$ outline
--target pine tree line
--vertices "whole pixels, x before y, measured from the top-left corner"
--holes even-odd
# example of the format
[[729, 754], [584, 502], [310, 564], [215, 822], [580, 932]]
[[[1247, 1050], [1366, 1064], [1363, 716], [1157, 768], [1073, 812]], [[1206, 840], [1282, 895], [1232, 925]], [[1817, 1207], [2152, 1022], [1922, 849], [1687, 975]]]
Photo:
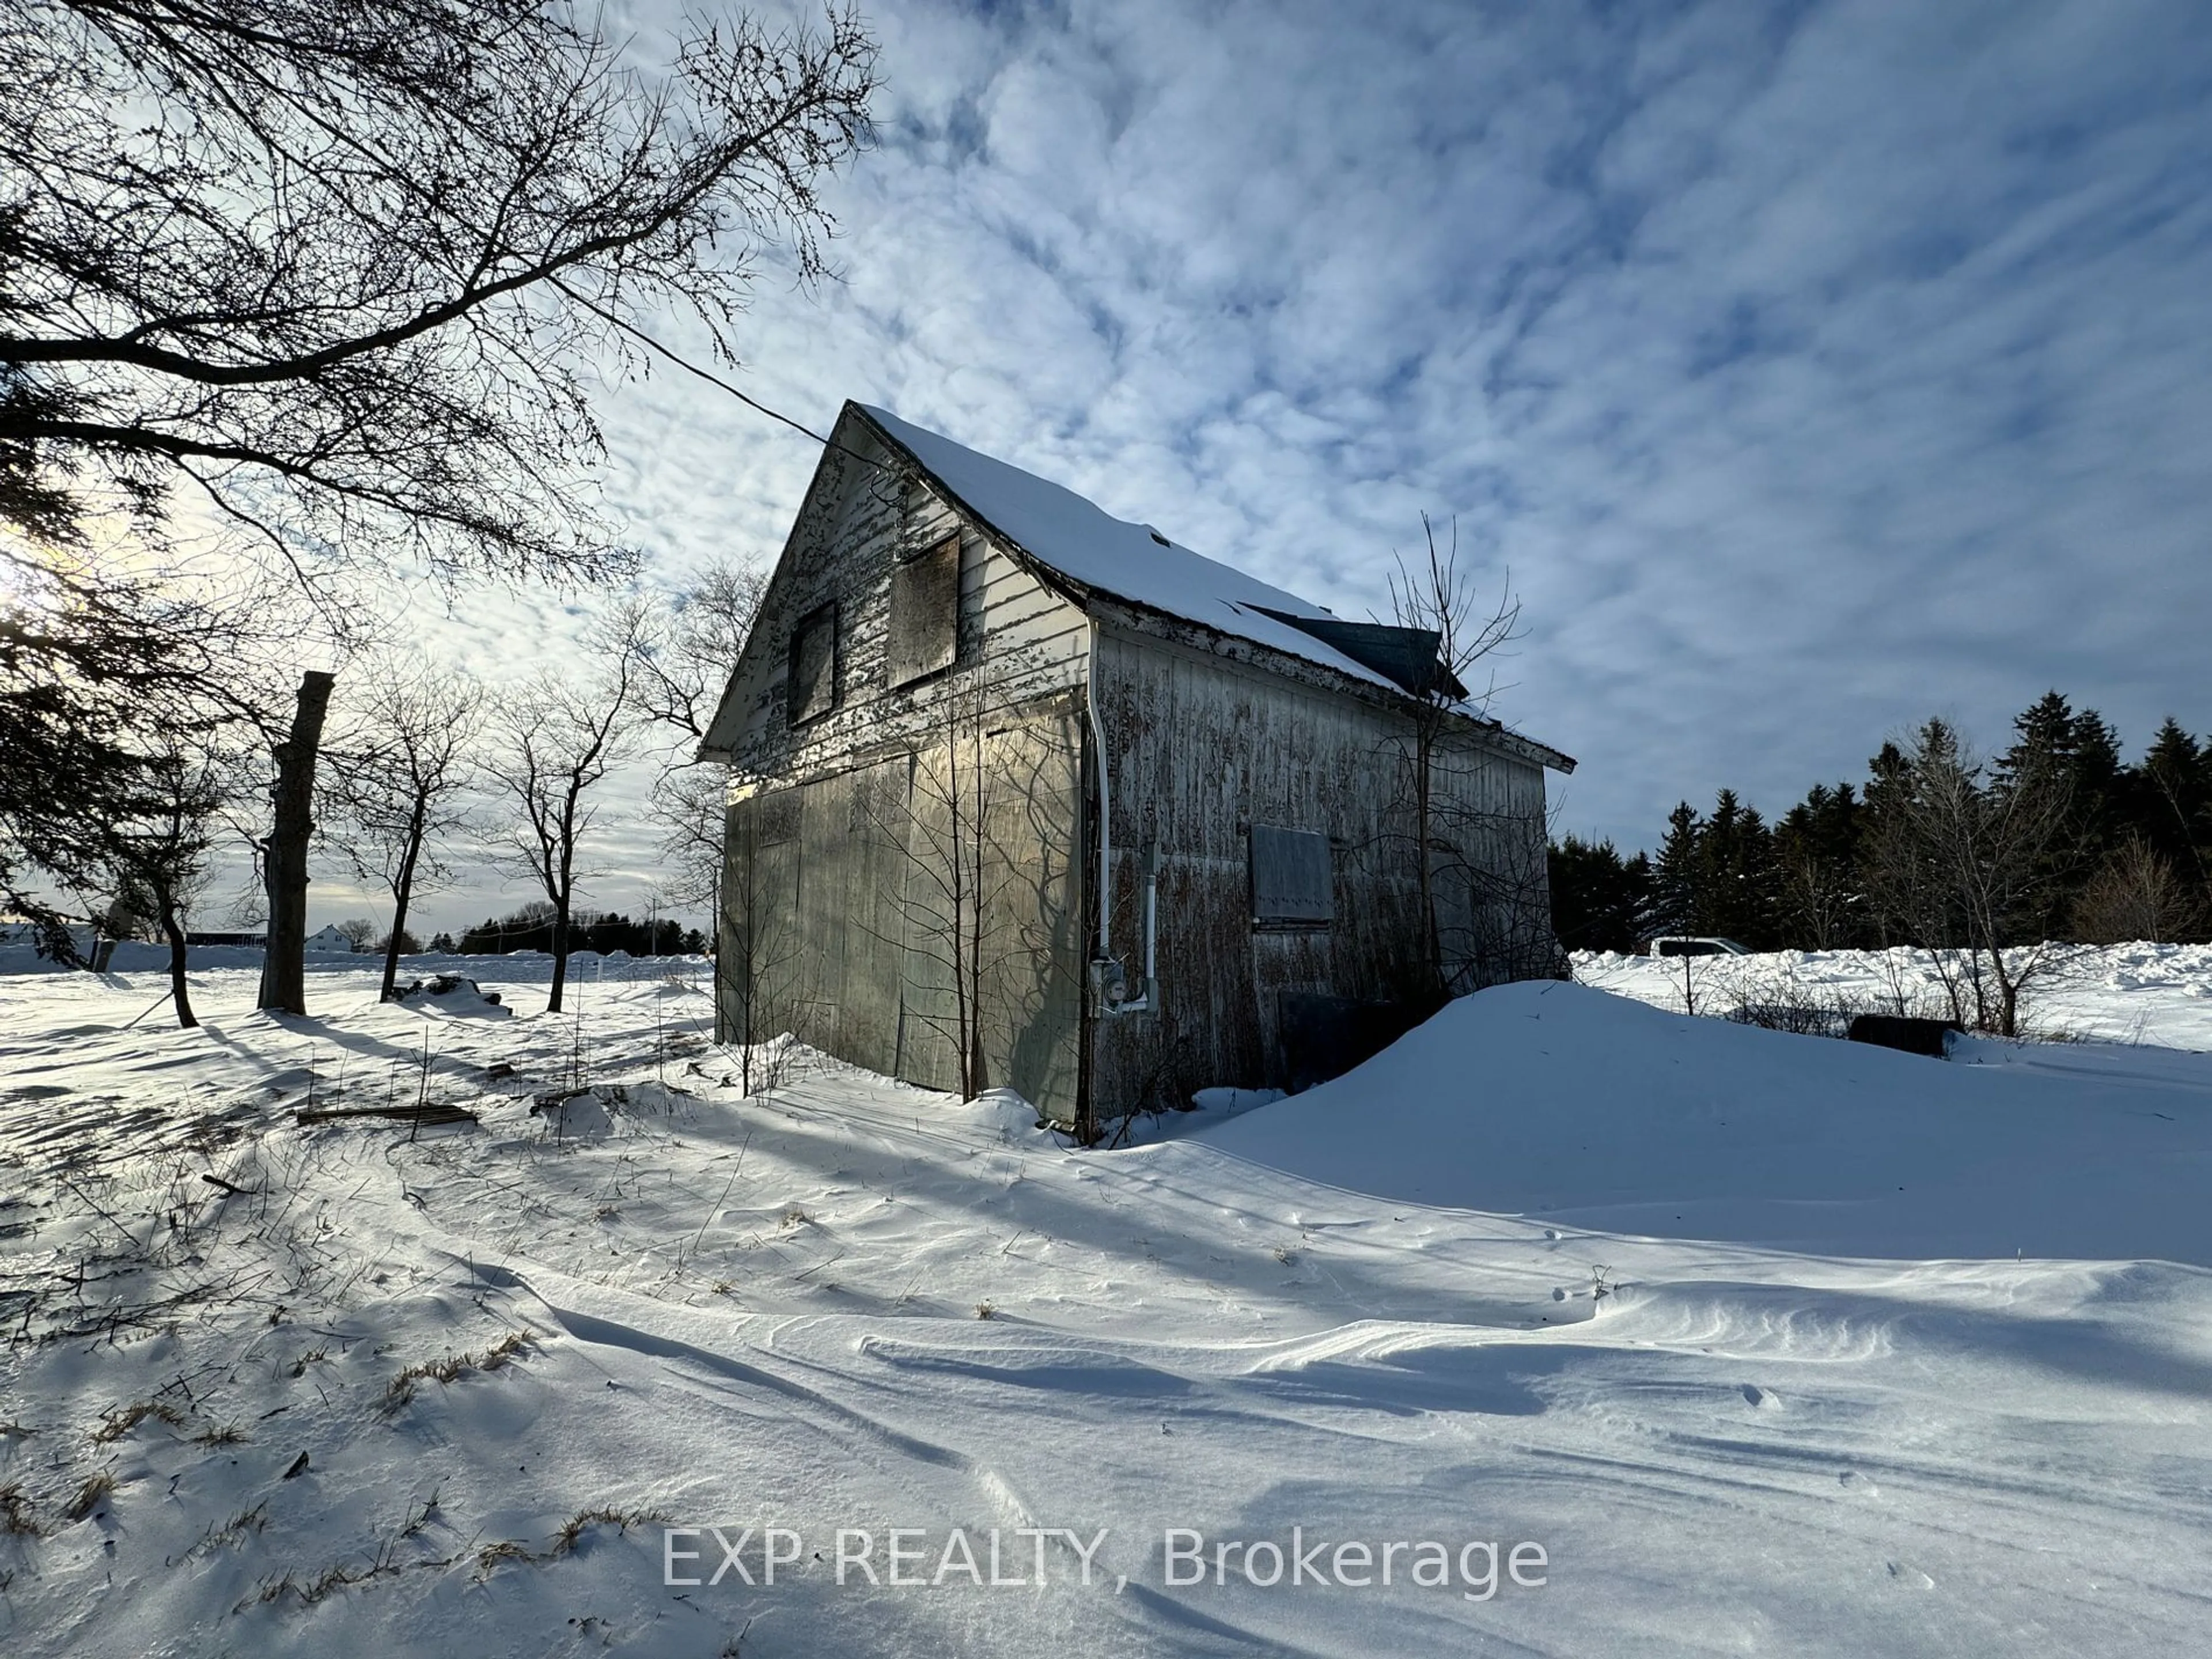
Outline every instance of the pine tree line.
[[2054, 690], [2014, 719], [2011, 746], [1982, 763], [1945, 721], [1929, 720], [1905, 743], [1885, 742], [1861, 783], [1820, 784], [1772, 823], [1725, 787], [1704, 815], [1685, 800], [1673, 811], [1656, 856], [1567, 836], [1551, 847], [1550, 870], [1555, 927], [1568, 950], [1635, 951], [1653, 936], [1674, 933], [1726, 936], [1756, 950], [1863, 948], [1907, 944], [1937, 949], [2039, 940], [2193, 942], [2212, 938], [2212, 747], [2167, 717], [2139, 761], [2125, 762], [2118, 731], [2094, 709], [2078, 710]]
[[[620, 950], [633, 957], [704, 953], [709, 942], [696, 928], [687, 928], [673, 919], [633, 920], [620, 913], [578, 911], [571, 920], [568, 933], [568, 949], [607, 955]], [[443, 933], [432, 940], [432, 948], [470, 955], [493, 955], [527, 950], [548, 954], [554, 947], [556, 918], [552, 904], [533, 901], [503, 917], [491, 918], [465, 930], [457, 939]]]

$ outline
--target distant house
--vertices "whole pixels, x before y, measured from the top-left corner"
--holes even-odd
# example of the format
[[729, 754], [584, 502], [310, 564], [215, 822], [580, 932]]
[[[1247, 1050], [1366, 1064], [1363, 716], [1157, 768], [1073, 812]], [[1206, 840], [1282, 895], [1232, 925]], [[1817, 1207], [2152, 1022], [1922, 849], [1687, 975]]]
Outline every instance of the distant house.
[[304, 951], [308, 953], [355, 953], [356, 948], [352, 940], [335, 925], [331, 925], [308, 936], [304, 942]]
[[[1557, 960], [1545, 882], [1545, 770], [1573, 767], [1559, 752], [1457, 707], [1431, 721], [1430, 906], [1422, 905], [1413, 739], [1436, 670], [1434, 635], [1345, 621], [1046, 482], [872, 408], [848, 403], [830, 437], [701, 752], [732, 767], [720, 920], [718, 1023], [724, 1041], [760, 1041], [785, 1031], [845, 1060], [934, 1089], [1012, 1087], [1054, 1119], [1089, 1127], [1217, 1085], [1290, 1085], [1342, 1068], [1449, 993], [1551, 971]], [[1430, 963], [1431, 908], [1445, 981]]]

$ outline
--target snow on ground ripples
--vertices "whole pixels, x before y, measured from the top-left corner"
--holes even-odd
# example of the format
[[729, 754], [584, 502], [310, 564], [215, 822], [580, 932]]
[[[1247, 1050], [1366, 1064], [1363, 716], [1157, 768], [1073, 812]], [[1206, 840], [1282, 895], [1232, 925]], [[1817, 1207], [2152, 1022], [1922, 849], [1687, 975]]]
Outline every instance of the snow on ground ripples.
[[[460, 963], [516, 1011], [499, 1022], [379, 1007], [366, 971], [319, 972], [306, 1022], [255, 1016], [243, 966], [197, 975], [209, 1030], [120, 1029], [161, 988], [153, 975], [1, 977], [0, 1486], [19, 1528], [0, 1533], [0, 1632], [12, 1653], [723, 1654], [995, 1653], [2172, 1653], [2212, 1646], [2203, 1567], [2212, 1498], [2212, 1224], [2180, 1200], [2204, 1186], [2212, 1085], [2198, 1057], [2154, 1049], [1991, 1050], [1955, 1066], [1675, 1018], [1566, 986], [1485, 993], [1339, 1083], [1112, 1154], [1070, 1152], [1003, 1099], [964, 1106], [800, 1054], [773, 1095], [741, 1100], [708, 1041], [699, 969], [611, 963], [585, 979], [583, 1018], [539, 1017], [526, 964]], [[1237, 1542], [1541, 1541], [1542, 1589], [1267, 1584], [1227, 1563], [1196, 1585], [1168, 1581], [1167, 1528]], [[999, 1539], [1021, 1588], [837, 1586], [836, 1530], [900, 1527]], [[789, 1527], [805, 1546], [776, 1584], [664, 1585], [663, 1524]], [[298, 1107], [392, 1100], [407, 1080], [479, 1126], [294, 1121]], [[582, 1070], [606, 1101], [592, 1134], [556, 1139], [529, 1103]], [[2152, 955], [2167, 982], [2134, 990], [2150, 1030], [2194, 1008], [2179, 959]]]

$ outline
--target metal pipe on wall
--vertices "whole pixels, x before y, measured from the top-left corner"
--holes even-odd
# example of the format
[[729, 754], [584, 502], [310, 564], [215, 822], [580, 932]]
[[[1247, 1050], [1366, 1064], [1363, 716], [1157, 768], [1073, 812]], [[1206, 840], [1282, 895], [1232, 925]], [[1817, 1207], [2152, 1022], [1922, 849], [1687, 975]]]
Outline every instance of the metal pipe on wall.
[[1111, 872], [1110, 788], [1104, 728], [1098, 712], [1097, 667], [1099, 635], [1097, 621], [1089, 623], [1089, 651], [1086, 661], [1086, 712], [1091, 730], [1099, 799], [1098, 933], [1097, 954], [1091, 965], [1098, 1011], [1109, 1014], [1146, 1013], [1157, 1006], [1156, 924], [1158, 848], [1155, 841], [1144, 843], [1144, 972], [1139, 995], [1128, 998], [1126, 977], [1110, 951]]

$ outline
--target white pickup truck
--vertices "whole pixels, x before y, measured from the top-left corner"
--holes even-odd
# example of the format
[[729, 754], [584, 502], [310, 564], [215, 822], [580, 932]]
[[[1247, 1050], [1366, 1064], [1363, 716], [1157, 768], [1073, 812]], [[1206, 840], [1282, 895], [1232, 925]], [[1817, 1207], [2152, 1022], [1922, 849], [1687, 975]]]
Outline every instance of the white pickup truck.
[[1648, 943], [1645, 954], [1655, 957], [1753, 954], [1748, 947], [1731, 939], [1721, 937], [1667, 936], [1651, 939]]

